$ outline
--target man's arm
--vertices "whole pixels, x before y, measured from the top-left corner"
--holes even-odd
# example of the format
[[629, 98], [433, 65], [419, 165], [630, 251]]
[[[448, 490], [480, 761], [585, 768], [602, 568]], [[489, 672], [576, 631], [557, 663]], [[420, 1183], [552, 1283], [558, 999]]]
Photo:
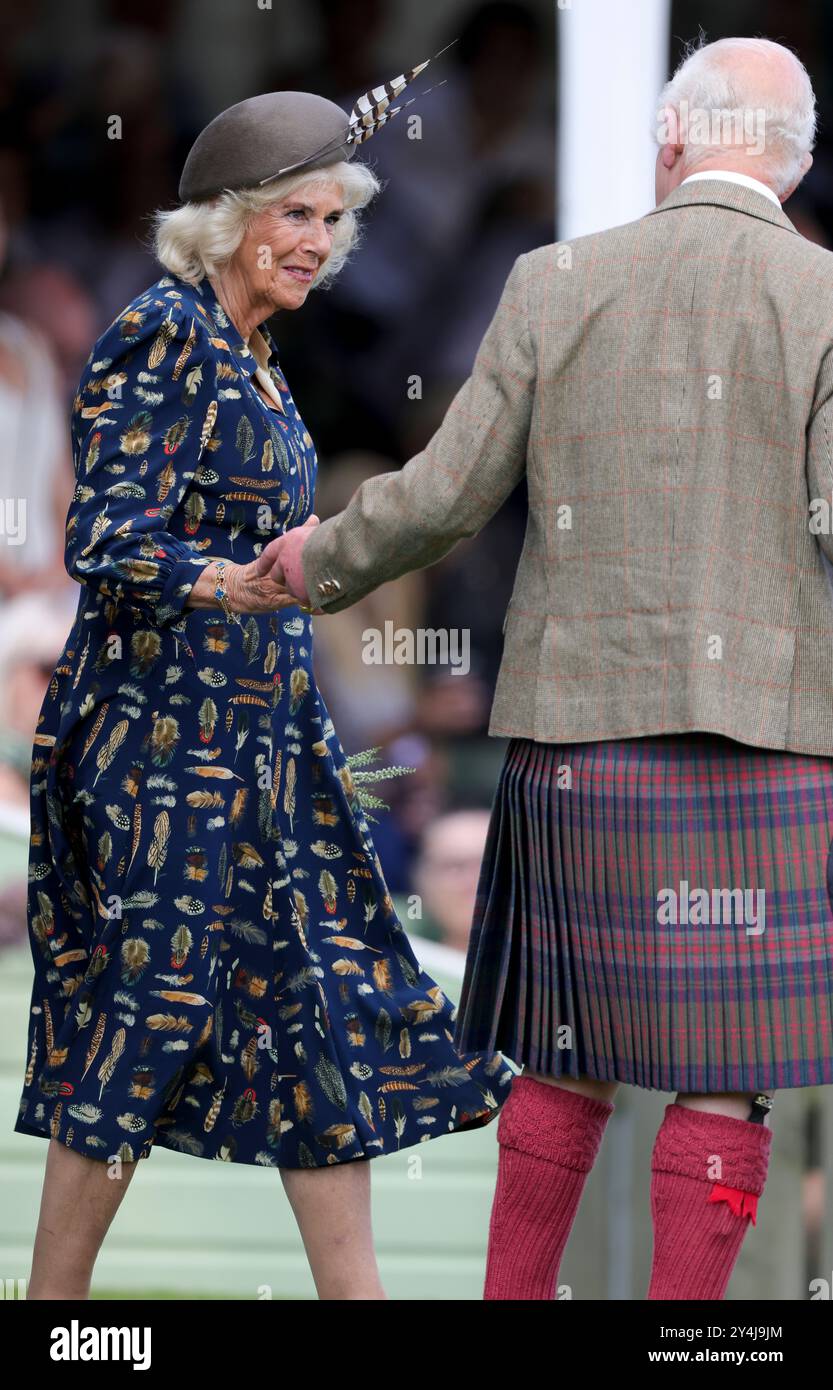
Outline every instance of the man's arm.
[[536, 375], [535, 354], [530, 329], [528, 256], [521, 255], [513, 266], [494, 316], [478, 350], [471, 376], [456, 394], [443, 421], [425, 449], [397, 470], [371, 477], [361, 485], [343, 511], [312, 529], [300, 556], [309, 600], [324, 612], [339, 612], [383, 583], [438, 561], [462, 538], [477, 535], [524, 476]]

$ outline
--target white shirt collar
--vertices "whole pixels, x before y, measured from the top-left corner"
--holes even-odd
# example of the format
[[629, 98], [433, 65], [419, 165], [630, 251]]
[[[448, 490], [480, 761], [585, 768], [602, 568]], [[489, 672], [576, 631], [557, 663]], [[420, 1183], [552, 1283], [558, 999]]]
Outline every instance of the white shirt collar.
[[761, 181], [739, 172], [722, 170], [710, 170], [691, 174], [681, 181], [680, 187], [690, 182], [708, 179], [716, 179], [736, 183], [753, 189], [761, 193], [768, 198], [780, 209], [781, 203], [774, 191]]

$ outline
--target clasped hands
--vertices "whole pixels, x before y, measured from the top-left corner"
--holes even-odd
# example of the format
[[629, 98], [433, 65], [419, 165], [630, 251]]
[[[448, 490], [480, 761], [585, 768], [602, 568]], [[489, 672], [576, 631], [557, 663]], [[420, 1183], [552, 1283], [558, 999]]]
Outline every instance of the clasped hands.
[[228, 568], [226, 583], [227, 592], [233, 610], [245, 612], [267, 612], [298, 605], [315, 614], [319, 614], [324, 610], [311, 607], [305, 584], [301, 562], [303, 548], [314, 527], [320, 524], [320, 520], [314, 513], [302, 525], [291, 529], [269, 542], [259, 556], [248, 564]]

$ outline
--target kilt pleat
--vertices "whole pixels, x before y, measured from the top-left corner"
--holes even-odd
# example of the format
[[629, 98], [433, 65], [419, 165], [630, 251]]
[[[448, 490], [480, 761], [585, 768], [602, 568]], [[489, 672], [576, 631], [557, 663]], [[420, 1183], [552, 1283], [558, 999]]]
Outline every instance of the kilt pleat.
[[[694, 733], [557, 745], [510, 739], [494, 798], [480, 875], [454, 1042], [459, 1051], [500, 1050], [518, 1064], [546, 1075], [590, 1076], [665, 1091], [738, 1091], [830, 1084], [833, 1073], [833, 759], [742, 745], [718, 734]], [[703, 888], [710, 906], [702, 923], [683, 904]], [[727, 915], [714, 894], [738, 892], [749, 895]], [[678, 900], [676, 920], [664, 920], [659, 906], [672, 889]]]

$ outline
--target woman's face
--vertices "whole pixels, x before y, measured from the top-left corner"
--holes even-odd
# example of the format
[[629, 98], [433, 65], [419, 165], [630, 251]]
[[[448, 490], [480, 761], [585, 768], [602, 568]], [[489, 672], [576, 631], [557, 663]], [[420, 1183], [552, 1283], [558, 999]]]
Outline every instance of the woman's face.
[[235, 258], [248, 286], [253, 303], [268, 301], [272, 310], [300, 308], [305, 301], [314, 278], [331, 253], [336, 224], [345, 211], [340, 188], [302, 187], [286, 198], [254, 216]]

